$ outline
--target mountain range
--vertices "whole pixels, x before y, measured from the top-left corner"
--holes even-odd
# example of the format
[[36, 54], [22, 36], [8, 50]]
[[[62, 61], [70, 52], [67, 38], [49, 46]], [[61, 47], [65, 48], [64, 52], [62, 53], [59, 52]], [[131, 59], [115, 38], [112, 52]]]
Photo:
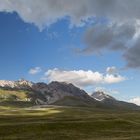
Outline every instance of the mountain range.
[[140, 108], [140, 107], [132, 103], [124, 102], [125, 101], [120, 101], [111, 96], [104, 93], [105, 92], [97, 91], [90, 95], [83, 90], [77, 87], [71, 83], [61, 82], [54, 81], [48, 84], [41, 82], [43, 83], [35, 83], [22, 79], [17, 81], [12, 81], [0, 80], [0, 105], [13, 105], [20, 103], [23, 107], [27, 105], [49, 105], [70, 106], [75, 106], [92, 107], [96, 107], [106, 109], [104, 108], [111, 109], [128, 109], [139, 110]]

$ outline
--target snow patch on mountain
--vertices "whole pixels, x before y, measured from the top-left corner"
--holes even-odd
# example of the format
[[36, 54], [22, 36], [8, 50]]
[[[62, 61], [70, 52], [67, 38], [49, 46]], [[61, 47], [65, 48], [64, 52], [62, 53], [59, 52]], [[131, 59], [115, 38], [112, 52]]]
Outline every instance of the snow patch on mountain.
[[104, 93], [105, 92], [99, 91], [94, 92], [91, 96], [93, 98], [99, 101], [103, 101], [107, 99], [114, 100], [116, 99], [114, 98], [113, 97], [109, 95]]
[[23, 79], [19, 79], [21, 80], [15, 81], [1, 80], [0, 81], [0, 87], [7, 88], [5, 87], [12, 88], [21, 88], [30, 87], [30, 89], [33, 85], [33, 82], [28, 81]]

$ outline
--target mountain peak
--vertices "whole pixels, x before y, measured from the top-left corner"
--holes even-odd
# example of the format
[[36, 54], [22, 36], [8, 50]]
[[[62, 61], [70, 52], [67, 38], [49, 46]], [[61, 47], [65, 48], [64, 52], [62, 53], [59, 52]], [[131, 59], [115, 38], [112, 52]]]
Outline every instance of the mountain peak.
[[32, 87], [33, 84], [34, 83], [27, 80], [23, 79], [20, 79], [16, 81], [2, 80], [0, 80], [0, 87], [7, 88], [7, 87], [10, 88], [26, 88], [24, 87], [28, 88], [26, 87]]
[[91, 96], [95, 99], [99, 101], [103, 101], [107, 99], [116, 100], [116, 99], [111, 96], [107, 94], [102, 91], [98, 91], [94, 92]]
[[18, 81], [14, 81], [17, 83], [21, 85], [27, 85], [31, 87], [33, 84], [34, 83], [24, 79], [19, 79]]
[[52, 82], [48, 84], [50, 85], [55, 85], [60, 86], [60, 85], [64, 86], [73, 85], [73, 84], [65, 82], [52, 81]]
[[13, 88], [15, 86], [15, 82], [13, 81], [4, 80], [0, 80], [0, 87], [9, 87]]
[[[16, 96], [18, 100], [19, 99], [18, 95], [15, 95], [15, 93], [16, 92], [21, 92], [18, 90], [22, 90], [28, 92], [29, 94], [24, 97], [28, 97], [24, 99], [30, 101], [31, 101], [36, 104], [50, 105], [50, 104], [54, 105], [79, 106], [97, 106], [105, 108], [111, 108], [122, 109], [120, 108], [129, 109], [139, 109], [139, 107], [133, 104], [117, 100], [111, 96], [101, 91], [97, 91], [95, 92], [90, 96], [83, 90], [70, 83], [60, 82], [55, 81], [50, 83], [51, 84], [41, 83], [33, 83], [29, 81], [22, 79], [21, 79], [17, 81], [12, 81], [0, 80], [0, 89], [1, 87], [3, 91], [4, 89], [6, 94], [7, 91], [9, 95], [6, 96], [6, 98], [11, 100], [11, 96], [13, 93], [14, 97]], [[12, 89], [13, 92], [8, 92]], [[13, 101], [15, 101], [15, 97], [14, 99], [12, 98]], [[2, 97], [3, 99], [3, 94]], [[5, 95], [4, 98], [5, 100]]]

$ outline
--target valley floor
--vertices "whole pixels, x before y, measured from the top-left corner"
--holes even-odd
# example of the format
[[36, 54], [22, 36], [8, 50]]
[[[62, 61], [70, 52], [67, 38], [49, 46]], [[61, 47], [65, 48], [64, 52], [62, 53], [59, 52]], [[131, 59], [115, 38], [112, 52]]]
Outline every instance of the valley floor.
[[101, 110], [93, 108], [67, 107], [48, 106], [45, 108], [35, 108], [37, 107], [29, 108], [16, 108], [0, 107], [0, 140], [140, 140], [140, 112], [131, 111], [123, 111]]

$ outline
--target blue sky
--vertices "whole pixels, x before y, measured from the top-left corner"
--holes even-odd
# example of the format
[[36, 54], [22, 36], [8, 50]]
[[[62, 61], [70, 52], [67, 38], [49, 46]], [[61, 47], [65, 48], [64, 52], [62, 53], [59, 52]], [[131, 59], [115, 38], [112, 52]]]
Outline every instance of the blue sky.
[[[42, 81], [47, 82], [55, 80], [69, 82], [73, 81], [78, 86], [83, 88], [91, 93], [95, 89], [99, 88], [108, 92], [112, 95], [119, 99], [128, 100], [135, 98], [139, 98], [140, 89], [139, 85], [140, 81], [140, 73], [139, 69], [140, 65], [139, 63], [140, 57], [136, 58], [135, 52], [134, 48], [138, 47], [132, 43], [136, 42], [137, 45], [139, 33], [137, 39], [133, 39], [135, 35], [133, 28], [134, 23], [128, 25], [126, 21], [118, 25], [118, 16], [116, 16], [116, 20], [112, 19], [113, 15], [105, 16], [97, 16], [89, 16], [89, 18], [82, 17], [79, 22], [79, 17], [75, 20], [76, 13], [71, 12], [66, 16], [61, 13], [57, 15], [51, 11], [49, 11], [52, 17], [47, 19], [45, 16], [40, 17], [36, 17], [36, 15], [31, 15], [28, 13], [22, 14], [22, 13], [17, 6], [10, 10], [8, 0], [4, 3], [1, 2], [0, 11], [0, 79], [5, 80], [16, 80], [22, 78], [36, 82]], [[19, 5], [20, 9], [27, 6], [28, 10], [34, 10], [30, 1], [31, 7], [29, 7], [24, 3]], [[99, 44], [103, 42], [106, 45]], [[131, 50], [134, 56], [131, 56]], [[82, 0], [83, 3], [87, 1]], [[88, 0], [87, 3], [92, 1]], [[6, 10], [3, 10], [3, 6]], [[109, 71], [106, 71], [108, 67]]]

